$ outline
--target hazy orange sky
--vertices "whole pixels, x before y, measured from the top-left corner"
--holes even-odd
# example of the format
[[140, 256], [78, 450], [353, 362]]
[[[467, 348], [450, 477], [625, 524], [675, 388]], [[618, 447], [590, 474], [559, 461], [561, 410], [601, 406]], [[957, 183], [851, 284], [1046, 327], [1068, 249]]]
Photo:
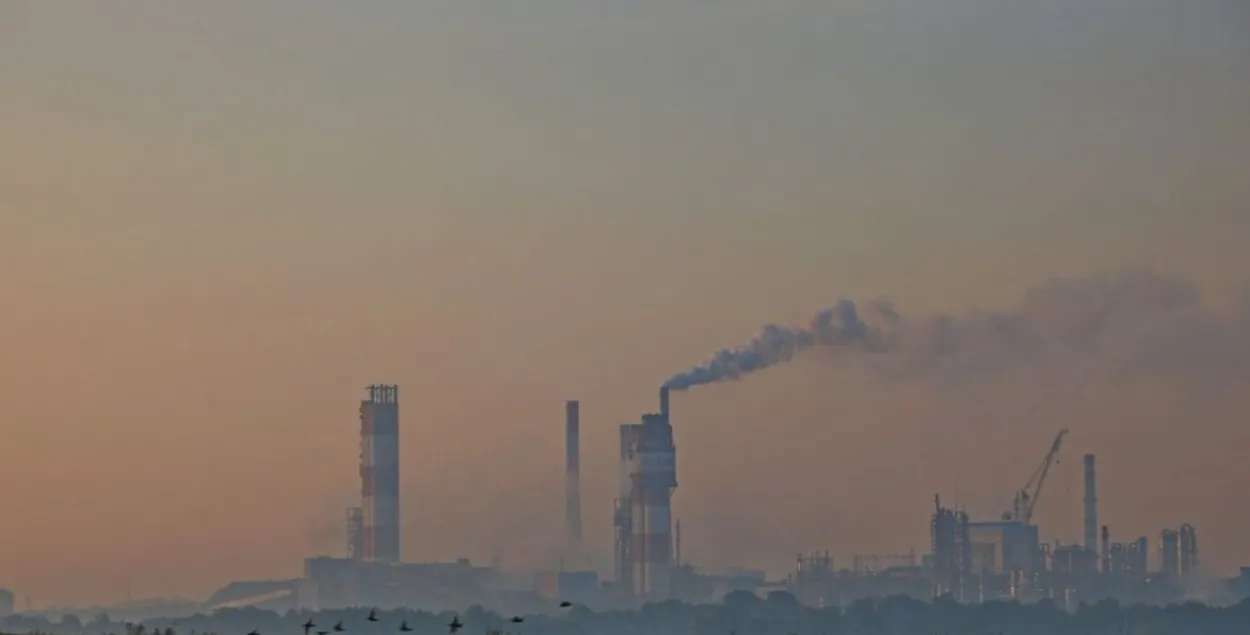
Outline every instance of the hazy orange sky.
[[[1013, 306], [1032, 284], [1054, 277], [1144, 267], [1188, 277], [1218, 306], [1250, 271], [1250, 14], [1242, 0], [860, 1], [549, 0], [399, 1], [278, 0], [183, 3], [6, 1], [0, 4], [0, 407], [5, 443], [0, 444], [0, 584], [46, 604], [119, 601], [124, 594], [204, 596], [229, 579], [298, 576], [304, 555], [341, 552], [343, 510], [357, 494], [357, 405], [365, 383], [401, 385], [404, 552], [408, 560], [503, 556], [507, 565], [554, 565], [562, 519], [562, 400], [582, 399], [585, 522], [596, 566], [608, 572], [616, 426], [653, 407], [657, 384], [717, 350], [747, 340], [762, 322], [799, 320], [840, 297], [889, 296], [910, 313]], [[784, 573], [796, 551], [831, 548], [842, 562], [859, 552], [924, 549], [934, 490], [990, 515], [1026, 480], [1060, 425], [1074, 430], [1038, 514], [1044, 537], [1080, 539], [1080, 452], [1100, 453], [1103, 519], [1124, 540], [1189, 521], [1198, 526], [1204, 562], [1222, 571], [1250, 561], [1245, 390], [1212, 394], [1165, 379], [1040, 383], [1013, 377], [948, 391], [922, 382], [892, 384], [811, 356], [747, 379], [674, 396], [681, 485], [675, 498], [687, 558], [712, 567], [741, 563]]]

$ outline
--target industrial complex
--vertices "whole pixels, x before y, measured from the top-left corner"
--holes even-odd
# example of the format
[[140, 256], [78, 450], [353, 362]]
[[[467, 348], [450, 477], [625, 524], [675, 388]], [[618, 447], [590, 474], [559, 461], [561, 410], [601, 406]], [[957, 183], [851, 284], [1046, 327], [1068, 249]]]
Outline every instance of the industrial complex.
[[[926, 598], [949, 597], [966, 603], [999, 599], [1050, 600], [1068, 605], [1105, 598], [1163, 603], [1183, 597], [1183, 582], [1200, 569], [1197, 531], [1189, 523], [1161, 530], [1153, 557], [1148, 537], [1113, 541], [1110, 526], [1100, 523], [1095, 455], [1083, 456], [1083, 543], [1044, 542], [1034, 512], [1069, 430], [1059, 430], [1037, 468], [1012, 498], [1012, 507], [993, 519], [973, 519], [966, 510], [948, 507], [935, 494], [929, 519], [929, 553], [861, 554], [839, 568], [828, 552], [798, 556], [793, 573], [771, 581], [763, 572], [738, 570], [716, 573], [695, 568], [681, 559], [680, 523], [674, 520], [672, 498], [677, 486], [677, 464], [668, 388], [660, 388], [658, 410], [619, 426], [619, 490], [612, 505], [612, 578], [604, 579], [594, 570], [558, 570], [517, 575], [461, 559], [449, 562], [403, 563], [400, 540], [399, 450], [400, 415], [398, 386], [370, 385], [360, 405], [360, 503], [346, 511], [347, 543], [344, 556], [307, 558], [302, 578], [284, 581], [236, 583], [220, 591], [210, 603], [215, 607], [253, 605], [282, 610], [289, 608], [331, 609], [350, 606], [464, 608], [476, 604], [520, 609], [547, 605], [547, 598], [558, 597], [594, 607], [625, 608], [663, 600], [714, 601], [733, 591], [767, 592], [786, 589], [806, 603], [818, 606], [841, 605], [861, 598], [903, 594]], [[581, 495], [581, 403], [570, 399], [564, 406], [566, 553], [570, 562], [588, 562]], [[608, 509], [606, 501], [591, 508]]]
[[1196, 532], [1190, 524], [1161, 531], [1158, 566], [1151, 568], [1149, 539], [1143, 536], [1127, 542], [1112, 542], [1109, 525], [1098, 526], [1096, 456], [1088, 453], [1083, 457], [1084, 479], [1084, 542], [1078, 545], [1040, 542], [1038, 526], [1032, 522], [1033, 511], [1049, 470], [1059, 452], [1067, 430], [1061, 430], [1048, 453], [1024, 489], [1016, 495], [1015, 506], [997, 522], [971, 522], [966, 512], [945, 508], [936, 497], [931, 524], [932, 547], [927, 569], [932, 577], [934, 595], [950, 594], [963, 602], [1003, 598], [1051, 598], [1069, 603], [1109, 597], [1162, 602], [1176, 599], [1181, 579], [1197, 571], [1198, 549]]
[[[278, 593], [266, 586], [266, 602], [288, 603], [309, 608], [332, 608], [362, 604], [393, 606], [468, 604], [492, 596], [497, 600], [526, 591], [541, 595], [558, 595], [587, 603], [623, 605], [674, 598], [674, 537], [670, 500], [676, 485], [676, 464], [667, 388], [661, 389], [659, 412], [642, 415], [640, 422], [621, 425], [621, 490], [614, 506], [615, 581], [601, 582], [596, 571], [538, 572], [527, 585], [518, 585], [493, 567], [478, 567], [463, 559], [448, 563], [401, 563], [399, 520], [399, 411], [398, 386], [370, 385], [360, 406], [360, 461], [361, 505], [347, 509], [347, 557], [318, 557], [306, 559], [303, 579], [274, 583]], [[582, 561], [583, 546], [580, 480], [580, 403], [574, 399], [565, 403], [566, 479], [566, 551], [576, 563]]]

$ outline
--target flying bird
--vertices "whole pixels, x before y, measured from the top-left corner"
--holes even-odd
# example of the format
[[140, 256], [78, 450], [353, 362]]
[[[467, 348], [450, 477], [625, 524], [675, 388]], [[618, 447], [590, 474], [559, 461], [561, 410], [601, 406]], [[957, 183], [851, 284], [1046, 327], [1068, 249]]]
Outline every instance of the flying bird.
[[336, 632], [341, 632], [345, 631], [345, 629], [341, 620], [334, 625], [333, 630]]
[[572, 603], [569, 601], [562, 601], [558, 604], [560, 608], [567, 608], [572, 606]]
[[376, 615], [376, 609], [371, 609], [366, 621], [375, 622], [379, 621]]
[[464, 626], [459, 620], [458, 615], [457, 615], [453, 617], [453, 620], [448, 625], [450, 633], [454, 635], [456, 632]]
[[305, 635], [309, 635], [310, 631], [316, 626], [314, 622], [309, 618], [302, 626]]
[[524, 620], [524, 618], [520, 616], [513, 616], [510, 621], [513, 623], [522, 623]]
[[405, 620], [401, 622], [400, 629], [401, 632], [409, 632], [414, 631], [408, 624]]

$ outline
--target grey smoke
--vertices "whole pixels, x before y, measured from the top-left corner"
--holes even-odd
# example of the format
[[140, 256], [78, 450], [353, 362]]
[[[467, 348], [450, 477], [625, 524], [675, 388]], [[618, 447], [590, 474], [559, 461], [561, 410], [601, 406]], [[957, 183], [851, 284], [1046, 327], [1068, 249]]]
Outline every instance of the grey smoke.
[[[841, 300], [832, 307], [818, 312], [807, 327], [790, 327], [774, 324], [765, 325], [758, 336], [744, 346], [719, 351], [707, 362], [670, 378], [664, 385], [674, 390], [683, 390], [699, 385], [740, 378], [744, 375], [791, 360], [797, 354], [815, 346], [832, 346], [869, 351], [881, 351], [885, 345], [885, 335], [881, 327], [868, 324], [861, 318], [859, 308], [851, 300]], [[887, 303], [881, 301], [872, 303], [881, 315], [892, 321], [897, 319], [897, 315]]]
[[930, 377], [945, 381], [957, 381], [1030, 368], [1064, 369], [1085, 374], [1093, 372], [1118, 376], [1167, 375], [1204, 381], [1250, 378], [1250, 295], [1243, 292], [1232, 310], [1224, 313], [1203, 305], [1199, 287], [1187, 280], [1143, 270], [1079, 278], [1053, 280], [1027, 290], [1018, 308], [1010, 311], [978, 311], [959, 316], [944, 314], [905, 317], [886, 300], [872, 300], [861, 305], [845, 299], [816, 314], [806, 326], [794, 327], [771, 324], [746, 345], [717, 352], [707, 362], [673, 376], [664, 384], [676, 391], [701, 385], [735, 379], [786, 362], [805, 351], [825, 350], [842, 359], [863, 361], [872, 369], [891, 379]]

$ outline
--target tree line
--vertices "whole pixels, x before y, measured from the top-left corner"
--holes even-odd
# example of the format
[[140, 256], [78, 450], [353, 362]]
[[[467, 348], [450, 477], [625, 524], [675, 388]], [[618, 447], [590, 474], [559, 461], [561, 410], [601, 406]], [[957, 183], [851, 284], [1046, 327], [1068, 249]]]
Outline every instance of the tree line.
[[[378, 621], [367, 622], [368, 609], [275, 612], [252, 608], [224, 610], [182, 618], [149, 620], [139, 624], [114, 623], [104, 614], [85, 621], [71, 615], [57, 620], [13, 614], [0, 620], [0, 631], [13, 634], [80, 635], [288, 635], [304, 635], [303, 624], [311, 618], [317, 631], [330, 631], [332, 635], [446, 635], [453, 616], [464, 626], [457, 635], [771, 635], [1192, 635], [1244, 635], [1250, 631], [1250, 599], [1226, 608], [1190, 603], [1165, 606], [1124, 605], [1108, 600], [1067, 611], [1049, 601], [1027, 604], [1006, 601], [964, 605], [948, 599], [925, 601], [902, 596], [857, 601], [845, 607], [803, 607], [792, 594], [776, 591], [764, 599], [747, 592], [734, 592], [719, 603], [696, 605], [673, 601], [646, 605], [639, 610], [595, 612], [578, 605], [563, 612], [554, 606], [549, 614], [525, 616], [524, 623], [510, 623], [509, 617], [477, 606], [459, 613], [400, 610], [378, 611]], [[332, 631], [332, 626], [341, 621], [343, 632]], [[411, 631], [399, 632], [403, 622]]]

